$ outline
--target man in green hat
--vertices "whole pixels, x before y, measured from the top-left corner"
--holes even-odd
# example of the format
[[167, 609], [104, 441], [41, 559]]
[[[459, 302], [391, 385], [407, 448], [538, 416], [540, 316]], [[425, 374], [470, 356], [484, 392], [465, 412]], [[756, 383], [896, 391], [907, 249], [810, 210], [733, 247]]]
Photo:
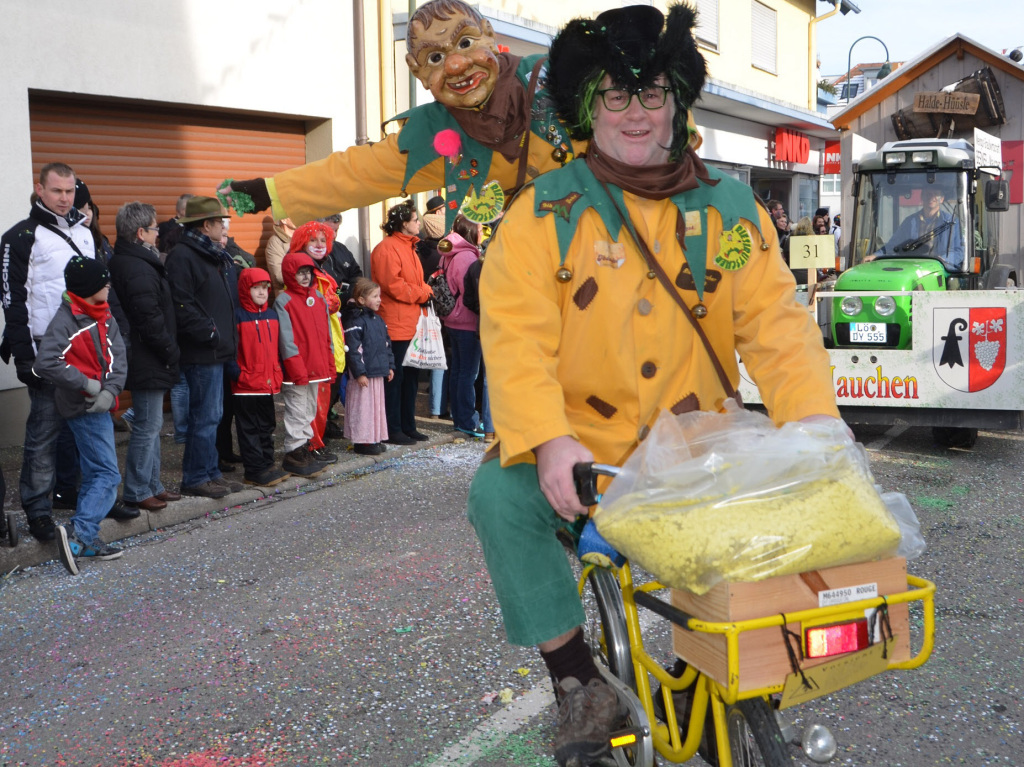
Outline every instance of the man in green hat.
[[237, 301], [237, 270], [230, 256], [220, 245], [226, 213], [216, 198], [198, 196], [187, 199], [185, 215], [178, 221], [184, 228], [177, 243], [171, 248], [166, 260], [167, 275], [175, 308], [181, 370], [189, 386], [188, 429], [182, 461], [182, 494], [218, 498], [242, 489], [242, 484], [225, 479], [220, 471], [216, 443], [217, 428], [222, 418], [224, 366], [235, 359], [237, 338], [233, 312]]

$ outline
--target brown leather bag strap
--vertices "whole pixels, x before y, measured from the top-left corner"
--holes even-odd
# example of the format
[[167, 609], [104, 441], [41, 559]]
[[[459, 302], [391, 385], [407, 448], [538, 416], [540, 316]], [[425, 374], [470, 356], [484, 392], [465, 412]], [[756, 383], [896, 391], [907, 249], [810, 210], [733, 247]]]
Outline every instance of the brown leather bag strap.
[[[522, 141], [518, 161], [516, 184], [510, 195], [506, 195], [510, 199], [524, 185], [525, 181], [528, 163], [530, 137], [532, 132], [529, 121], [524, 132], [524, 137]], [[532, 105], [535, 95], [536, 88], [542, 66], [547, 60], [547, 56], [542, 56], [536, 61], [531, 73], [527, 94], [528, 103]]]
[[[673, 283], [644, 240], [630, 223], [604, 183], [600, 182], [616, 210], [624, 226], [638, 247], [648, 267], [652, 271], [669, 294], [680, 307], [703, 344], [710, 358], [716, 373], [727, 396], [743, 404], [739, 393], [731, 383], [719, 358], [699, 322], [676, 289]], [[680, 226], [677, 222], [677, 236], [680, 236]], [[677, 220], [682, 216], [677, 210]]]

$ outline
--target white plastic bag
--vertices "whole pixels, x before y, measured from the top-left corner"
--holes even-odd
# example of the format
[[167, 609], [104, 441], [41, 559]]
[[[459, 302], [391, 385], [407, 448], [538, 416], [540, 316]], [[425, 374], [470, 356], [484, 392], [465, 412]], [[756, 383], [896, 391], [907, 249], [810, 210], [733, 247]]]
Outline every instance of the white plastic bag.
[[844, 423], [787, 424], [779, 429], [761, 413], [734, 408], [725, 413], [662, 414], [650, 433], [610, 485], [593, 517], [600, 533], [617, 549], [655, 575], [663, 583], [702, 594], [720, 581], [752, 581], [896, 555], [900, 542], [900, 528], [874, 486], [865, 451], [848, 437]]
[[447, 368], [441, 333], [441, 324], [432, 306], [428, 304], [426, 309], [422, 311], [417, 323], [416, 332], [408, 347], [402, 365], [425, 369], [439, 369], [443, 370]]

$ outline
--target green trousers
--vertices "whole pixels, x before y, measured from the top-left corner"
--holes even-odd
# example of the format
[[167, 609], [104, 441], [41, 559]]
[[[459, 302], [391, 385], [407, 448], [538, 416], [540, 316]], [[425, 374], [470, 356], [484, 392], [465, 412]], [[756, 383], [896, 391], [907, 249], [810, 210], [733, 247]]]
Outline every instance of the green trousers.
[[507, 637], [512, 644], [530, 646], [555, 638], [584, 623], [585, 617], [566, 550], [556, 537], [557, 530], [566, 524], [553, 510], [540, 491], [535, 464], [518, 464], [503, 469], [497, 459], [481, 464], [471, 483], [468, 504], [468, 515], [481, 543], [486, 563], [501, 609]]

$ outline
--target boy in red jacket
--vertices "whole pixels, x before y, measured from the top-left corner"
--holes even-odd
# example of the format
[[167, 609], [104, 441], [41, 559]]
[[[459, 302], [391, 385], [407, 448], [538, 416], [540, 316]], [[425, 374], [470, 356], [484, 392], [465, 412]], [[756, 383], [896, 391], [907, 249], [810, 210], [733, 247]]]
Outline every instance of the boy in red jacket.
[[110, 276], [104, 264], [96, 259], [73, 256], [64, 269], [66, 288], [62, 302], [40, 343], [32, 372], [56, 386], [55, 400], [58, 411], [73, 432], [80, 456], [82, 479], [75, 512], [68, 524], [57, 527], [58, 557], [72, 576], [79, 573], [77, 558], [87, 557], [103, 560], [118, 559], [124, 551], [101, 541], [98, 534], [101, 522], [115, 501], [120, 480], [110, 411], [117, 407], [117, 398], [123, 389], [127, 374], [124, 343], [107, 304]]
[[336, 374], [332, 340], [328, 320], [328, 305], [313, 282], [314, 261], [307, 253], [287, 253], [282, 262], [282, 273], [285, 289], [277, 297], [274, 307], [278, 315], [280, 332], [279, 345], [284, 371], [283, 395], [285, 408], [284, 418], [286, 455], [281, 463], [285, 471], [302, 476], [310, 476], [322, 472], [327, 466], [313, 459], [308, 446], [313, 434], [312, 423], [316, 413], [318, 388], [321, 382], [333, 380]]
[[279, 358], [279, 322], [277, 312], [269, 303], [271, 280], [269, 273], [262, 268], [248, 268], [242, 271], [238, 281], [239, 305], [235, 310], [238, 340], [236, 360], [232, 367], [232, 389], [236, 431], [244, 469], [244, 482], [255, 485], [272, 486], [286, 479], [290, 474], [274, 467], [274, 435], [276, 420], [273, 396], [280, 392], [283, 376]]

